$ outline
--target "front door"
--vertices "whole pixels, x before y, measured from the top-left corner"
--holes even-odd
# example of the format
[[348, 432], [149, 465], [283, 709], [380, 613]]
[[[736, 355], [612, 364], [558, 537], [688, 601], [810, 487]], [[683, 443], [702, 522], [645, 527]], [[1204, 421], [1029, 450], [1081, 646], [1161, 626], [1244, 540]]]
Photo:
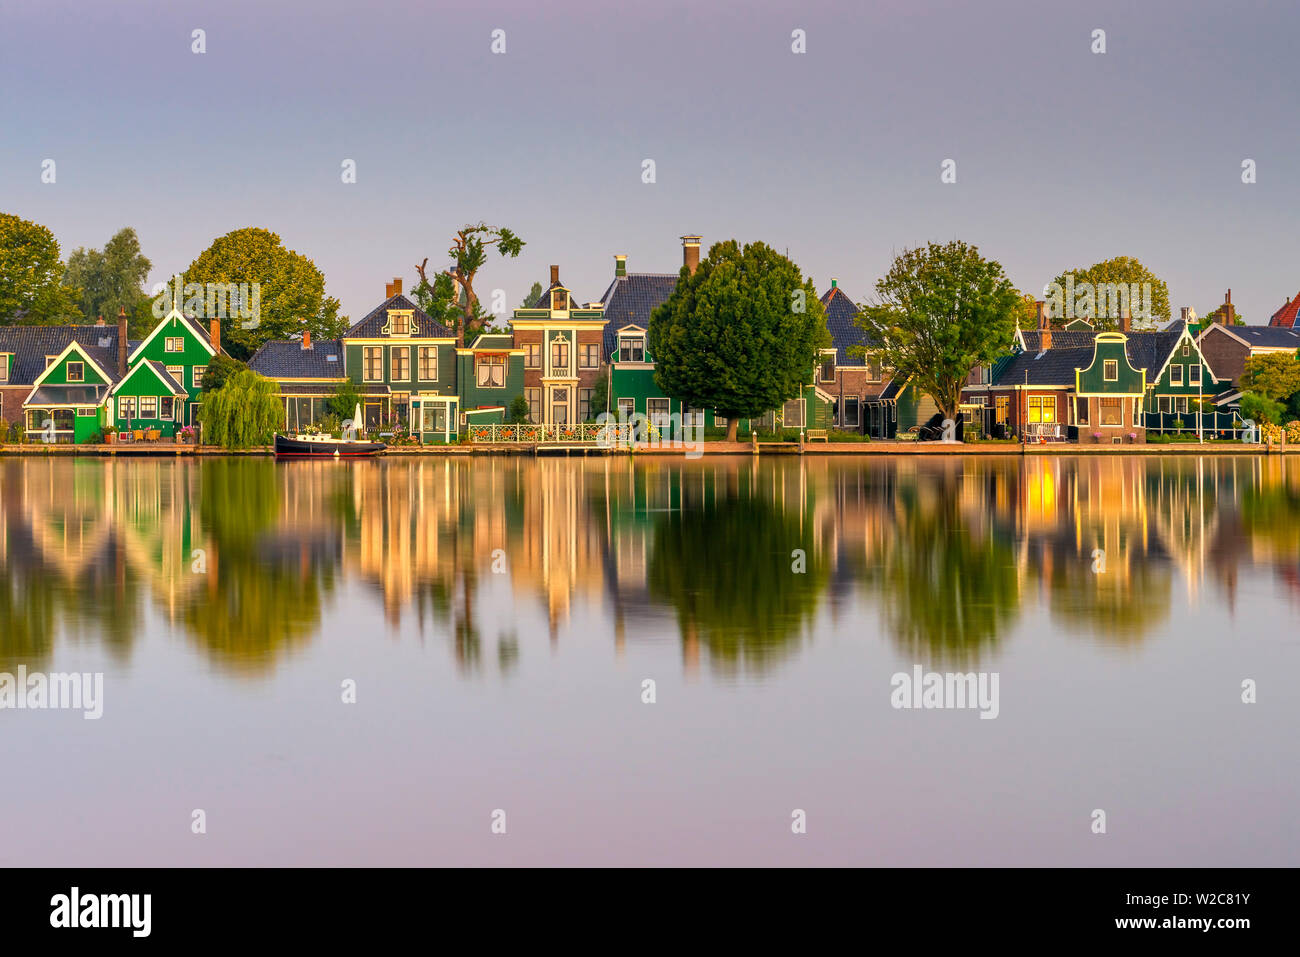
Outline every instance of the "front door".
[[559, 425], [566, 425], [569, 421], [569, 388], [553, 388], [551, 395], [551, 423]]

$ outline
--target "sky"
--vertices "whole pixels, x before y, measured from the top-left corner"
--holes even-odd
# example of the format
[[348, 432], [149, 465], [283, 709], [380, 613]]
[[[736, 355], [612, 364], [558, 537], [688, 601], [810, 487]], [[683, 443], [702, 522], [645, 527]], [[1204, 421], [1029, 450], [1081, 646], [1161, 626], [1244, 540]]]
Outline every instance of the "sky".
[[[958, 238], [977, 245], [1023, 290], [1037, 292], [1061, 272], [1120, 255], [1135, 256], [1168, 282], [1172, 308], [1214, 309], [1228, 288], [1245, 321], [1259, 325], [1300, 289], [1294, 212], [1300, 208], [1300, 74], [1291, 67], [1300, 3], [1130, 2], [799, 2], [518, 0], [469, 4], [403, 0], [128, 0], [0, 0], [0, 209], [49, 226], [64, 250], [101, 246], [123, 225], [136, 228], [156, 283], [183, 269], [216, 238], [235, 228], [262, 226], [314, 261], [354, 321], [383, 301], [384, 284], [399, 275], [410, 289], [418, 262], [444, 263], [453, 231], [468, 221], [509, 226], [527, 243], [518, 260], [492, 259], [476, 285], [483, 300], [500, 287], [512, 307], [558, 263], [562, 280], [582, 302], [598, 299], [613, 276], [615, 253], [628, 254], [630, 271], [674, 272], [681, 264], [680, 235], [764, 242], [790, 255], [823, 291], [833, 279], [861, 302], [903, 247]], [[40, 182], [45, 159], [55, 159], [56, 182]], [[1241, 182], [1245, 159], [1255, 160], [1256, 183]], [[940, 182], [946, 159], [956, 163], [956, 183]], [[342, 163], [356, 163], [356, 183], [342, 182]], [[794, 30], [804, 30], [806, 53], [792, 52]], [[504, 30], [505, 53], [492, 53], [494, 30]], [[206, 53], [194, 53], [194, 30], [203, 30]], [[654, 160], [654, 183], [643, 182], [644, 160]], [[1098, 29], [1105, 31], [1105, 53], [1092, 52]]]

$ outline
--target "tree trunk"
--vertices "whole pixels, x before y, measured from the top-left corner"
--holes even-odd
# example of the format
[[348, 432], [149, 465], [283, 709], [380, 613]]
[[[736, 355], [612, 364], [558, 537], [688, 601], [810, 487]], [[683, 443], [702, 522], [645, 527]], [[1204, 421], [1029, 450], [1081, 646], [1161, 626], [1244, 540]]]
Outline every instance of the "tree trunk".
[[728, 415], [727, 437], [726, 441], [733, 443], [738, 441], [737, 437], [738, 421], [734, 415]]
[[945, 420], [950, 420], [956, 424], [952, 435], [952, 440], [958, 442], [964, 442], [964, 430], [960, 417], [959, 402], [952, 402], [940, 405], [941, 414]]

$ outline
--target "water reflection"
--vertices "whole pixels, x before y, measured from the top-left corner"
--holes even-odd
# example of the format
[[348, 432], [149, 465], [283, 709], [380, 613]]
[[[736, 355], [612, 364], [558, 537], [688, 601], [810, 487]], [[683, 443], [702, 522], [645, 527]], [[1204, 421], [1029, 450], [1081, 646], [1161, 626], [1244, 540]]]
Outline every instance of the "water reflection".
[[703, 462], [450, 457], [353, 463], [275, 463], [265, 459], [100, 460], [35, 457], [0, 462], [0, 665], [46, 663], [60, 641], [96, 641], [116, 660], [129, 660], [148, 613], [158, 615], [223, 673], [246, 677], [264, 675], [327, 628], [346, 585], [370, 593], [390, 631], [440, 637], [463, 672], [508, 674], [531, 641], [561, 642], [580, 611], [595, 613], [619, 653], [632, 641], [679, 641], [686, 671], [761, 674], [779, 667], [809, 643], [820, 614], [851, 640], [888, 640], [917, 661], [963, 664], [989, 660], [1031, 606], [1042, 606], [1056, 627], [1094, 642], [1136, 644], [1165, 624], [1175, 601], [1236, 603], [1242, 570], [1272, 575], [1286, 595], [1300, 594], [1300, 471], [1278, 457], [1018, 457], [959, 460], [741, 457]]

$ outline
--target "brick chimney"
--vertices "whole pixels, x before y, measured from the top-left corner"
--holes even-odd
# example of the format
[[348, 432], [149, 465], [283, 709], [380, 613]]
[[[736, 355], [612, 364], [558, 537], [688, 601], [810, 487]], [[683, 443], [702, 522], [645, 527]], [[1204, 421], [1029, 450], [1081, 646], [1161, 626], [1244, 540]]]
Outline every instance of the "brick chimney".
[[402, 294], [403, 280], [399, 277], [395, 277], [390, 283], [386, 283], [386, 289], [385, 296], [386, 300]]
[[1231, 289], [1229, 288], [1226, 293], [1224, 304], [1220, 312], [1219, 321], [1226, 326], [1234, 324], [1235, 316], [1235, 308], [1231, 301]]
[[302, 343], [301, 348], [304, 350], [308, 350], [312, 349], [311, 333], [309, 329], [304, 329], [302, 333]]
[[1185, 306], [1181, 307], [1180, 314], [1181, 322], [1188, 323], [1191, 321], [1190, 317], [1191, 307]]
[[1036, 300], [1036, 313], [1040, 338], [1040, 350], [1045, 351], [1052, 348], [1052, 332], [1044, 300]]
[[1125, 334], [1129, 333], [1131, 325], [1131, 314], [1129, 306], [1124, 306], [1121, 312], [1120, 321], [1120, 330]]
[[624, 254], [615, 254], [616, 265], [615, 274], [617, 278], [625, 277], [627, 273], [626, 267], [627, 263], [627, 256]]
[[128, 329], [129, 323], [124, 307], [120, 307], [118, 318], [118, 338], [117, 373], [119, 379], [124, 378], [127, 371], [128, 343]]
[[221, 329], [219, 319], [213, 317], [210, 322], [209, 334], [213, 348], [218, 355], [222, 354], [221, 341]]
[[696, 272], [700, 259], [700, 237], [696, 235], [686, 235], [681, 237], [683, 246], [683, 264], [692, 276]]
[[105, 321], [102, 315], [99, 315], [95, 324], [96, 326], [101, 327], [106, 325]]
[[559, 284], [559, 266], [553, 263], [550, 267], [550, 284], [552, 287]]

